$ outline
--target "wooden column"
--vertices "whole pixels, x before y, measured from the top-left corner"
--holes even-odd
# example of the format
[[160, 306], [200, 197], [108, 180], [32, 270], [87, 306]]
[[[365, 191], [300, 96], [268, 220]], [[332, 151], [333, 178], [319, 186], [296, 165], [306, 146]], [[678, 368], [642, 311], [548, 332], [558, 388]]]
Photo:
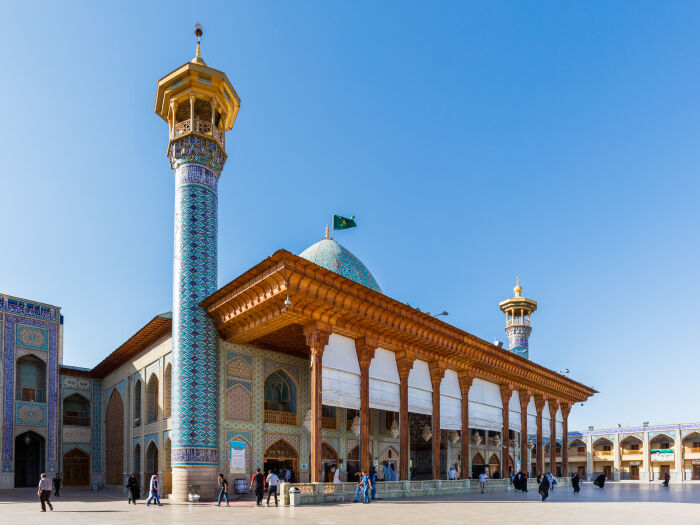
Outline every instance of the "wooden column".
[[502, 402], [502, 416], [503, 424], [501, 436], [501, 444], [502, 468], [501, 477], [504, 478], [509, 475], [510, 465], [509, 444], [509, 402], [512, 395], [513, 384], [499, 384]]
[[462, 399], [462, 414], [461, 437], [461, 476], [463, 480], [471, 477], [470, 466], [470, 442], [471, 438], [469, 424], [469, 391], [474, 378], [473, 374], [469, 371], [460, 371], [458, 375]]
[[550, 471], [554, 477], [556, 475], [556, 414], [558, 410], [559, 404], [558, 400], [554, 399], [549, 399], [548, 402], [550, 417]]
[[543, 421], [542, 414], [545, 401], [543, 395], [536, 394], [534, 397], [537, 415], [537, 435], [536, 440], [537, 462], [537, 472], [533, 473], [534, 476], [544, 473], [544, 460], [543, 437], [543, 431], [542, 427]]
[[408, 378], [414, 362], [414, 357], [406, 352], [396, 353], [397, 367], [400, 379], [400, 413], [399, 417], [400, 427], [400, 441], [399, 474], [400, 480], [409, 480], [409, 464], [410, 454], [409, 431], [408, 394]]
[[562, 452], [562, 474], [564, 477], [568, 477], [568, 416], [570, 412], [571, 406], [569, 403], [562, 403], [561, 407], [563, 419]]
[[433, 403], [432, 424], [432, 459], [433, 479], [440, 479], [440, 466], [441, 468], [440, 455], [441, 436], [440, 427], [440, 385], [445, 373], [445, 365], [438, 362], [431, 362], [429, 366], [431, 380], [433, 392], [432, 399]]
[[370, 466], [370, 449], [369, 445], [370, 425], [369, 386], [369, 368], [377, 347], [377, 339], [367, 336], [355, 340], [355, 344], [358, 361], [360, 367], [361, 383], [360, 400], [361, 398], [360, 409], [361, 428], [360, 437], [360, 460], [361, 470], [365, 472], [369, 472]]
[[520, 390], [519, 393], [521, 412], [521, 441], [520, 445], [521, 449], [521, 470], [528, 475], [530, 474], [530, 461], [528, 455], [529, 451], [528, 446], [528, 430], [527, 423], [528, 425], [527, 409], [531, 395], [533, 394], [528, 390]]
[[322, 356], [330, 335], [330, 327], [317, 322], [304, 326], [304, 333], [310, 350], [311, 370], [311, 402], [312, 422], [311, 443], [311, 482], [322, 482]]

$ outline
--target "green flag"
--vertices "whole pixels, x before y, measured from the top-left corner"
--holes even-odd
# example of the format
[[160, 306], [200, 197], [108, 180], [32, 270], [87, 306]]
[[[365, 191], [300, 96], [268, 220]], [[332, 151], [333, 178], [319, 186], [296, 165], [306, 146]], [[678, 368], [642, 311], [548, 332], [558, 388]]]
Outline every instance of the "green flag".
[[341, 230], [355, 227], [357, 226], [354, 220], [354, 216], [348, 218], [337, 215], [333, 215], [333, 230]]

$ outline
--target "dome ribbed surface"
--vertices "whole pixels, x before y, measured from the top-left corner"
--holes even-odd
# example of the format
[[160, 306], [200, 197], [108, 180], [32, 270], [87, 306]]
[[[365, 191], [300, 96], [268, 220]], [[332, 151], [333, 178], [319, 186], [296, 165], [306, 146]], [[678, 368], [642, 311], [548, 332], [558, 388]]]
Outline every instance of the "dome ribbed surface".
[[366, 266], [353, 254], [341, 245], [331, 239], [323, 239], [303, 251], [299, 256], [305, 259], [373, 290], [381, 293], [381, 288]]

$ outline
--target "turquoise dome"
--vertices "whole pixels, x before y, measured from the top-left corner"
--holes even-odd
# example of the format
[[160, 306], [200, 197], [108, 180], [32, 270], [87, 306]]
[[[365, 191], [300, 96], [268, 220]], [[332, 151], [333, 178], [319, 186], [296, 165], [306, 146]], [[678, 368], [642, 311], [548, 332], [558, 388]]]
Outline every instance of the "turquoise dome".
[[305, 259], [373, 290], [381, 293], [381, 289], [379, 285], [365, 265], [354, 255], [350, 251], [331, 239], [323, 239], [303, 251], [299, 256]]

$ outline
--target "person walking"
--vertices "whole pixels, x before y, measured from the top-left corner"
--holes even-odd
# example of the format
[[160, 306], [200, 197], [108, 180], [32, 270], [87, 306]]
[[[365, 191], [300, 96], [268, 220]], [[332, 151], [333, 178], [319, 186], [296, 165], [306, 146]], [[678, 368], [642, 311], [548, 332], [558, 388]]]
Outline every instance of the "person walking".
[[542, 497], [542, 503], [546, 500], [549, 494], [550, 484], [549, 479], [546, 474], [541, 474], [537, 479], [539, 485], [538, 489], [539, 493]]
[[264, 488], [265, 480], [260, 468], [256, 468], [256, 472], [252, 477], [251, 482], [250, 489], [255, 492], [256, 496], [256, 506], [262, 506], [262, 501], [264, 492]]
[[158, 506], [162, 506], [162, 505], [159, 499], [159, 486], [158, 477], [155, 473], [151, 478], [149, 488], [149, 496], [146, 502], [146, 507], [149, 507], [151, 501], [155, 500]]
[[576, 494], [580, 492], [580, 477], [578, 473], [574, 473], [572, 476], [572, 482], [573, 492]]
[[50, 500], [52, 489], [52, 480], [48, 478], [46, 474], [42, 473], [40, 477], [38, 488], [38, 496], [40, 500], [41, 506], [41, 511], [46, 513], [46, 503], [52, 512], [54, 510]]
[[214, 506], [220, 506], [222, 498], [226, 500], [226, 506], [230, 506], [229, 504], [228, 491], [228, 483], [222, 472], [218, 477], [218, 485], [220, 489], [219, 491], [217, 504]]
[[485, 491], [485, 486], [486, 480], [490, 477], [484, 472], [482, 472], [479, 476], [479, 484], [481, 492], [482, 493], [486, 492]]
[[373, 464], [370, 468], [369, 475], [372, 487], [371, 494], [371, 499], [376, 500], [376, 485], [377, 473], [375, 468]]
[[457, 478], [457, 471], [454, 466], [452, 466], [449, 471], [448, 474], [448, 480], [456, 480]]
[[131, 473], [128, 479], [126, 486], [128, 490], [129, 494], [128, 499], [128, 504], [133, 502], [136, 506], [136, 501], [139, 497], [140, 491], [138, 481], [135, 474]]
[[356, 487], [354, 501], [352, 502], [356, 503], [359, 502], [359, 497], [362, 491], [362, 472], [356, 472], [356, 476], [358, 480]]
[[664, 476], [664, 481], [663, 486], [665, 487], [669, 487], [670, 477], [670, 475], [667, 471]]
[[266, 481], [268, 488], [267, 506], [269, 507], [270, 503], [270, 498], [274, 493], [275, 506], [278, 506], [278, 497], [277, 493], [280, 481], [278, 476], [270, 469], [267, 476]]
[[366, 472], [362, 472], [362, 476], [360, 482], [362, 488], [363, 500], [363, 504], [369, 504], [371, 501], [370, 496], [373, 486], [370, 475]]
[[56, 472], [54, 477], [52, 481], [53, 481], [54, 494], [56, 497], [60, 497], [60, 488], [62, 480], [62, 477], [61, 477], [59, 472]]

